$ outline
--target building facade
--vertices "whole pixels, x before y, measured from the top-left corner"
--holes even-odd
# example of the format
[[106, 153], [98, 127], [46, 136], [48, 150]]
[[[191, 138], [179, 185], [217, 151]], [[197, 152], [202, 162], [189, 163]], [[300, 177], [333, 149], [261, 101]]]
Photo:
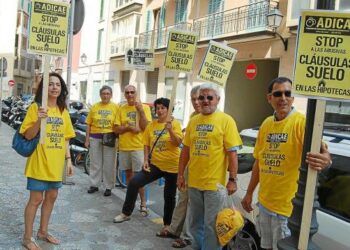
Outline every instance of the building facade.
[[[126, 0], [108, 1], [100, 0], [93, 10], [93, 14], [87, 16], [95, 18], [94, 25], [88, 25], [82, 36], [82, 54], [87, 56], [88, 63], [84, 64], [80, 63], [79, 76], [80, 86], [82, 90], [86, 89], [86, 101], [92, 103], [98, 100], [98, 90], [104, 83], [114, 88], [114, 101], [119, 102], [123, 101], [122, 91], [125, 85], [134, 84], [140, 91], [140, 98], [143, 102], [151, 103], [158, 97], [170, 97], [174, 74], [164, 69], [164, 64], [169, 30], [176, 29], [196, 32], [199, 36], [193, 69], [190, 74], [184, 73], [179, 74], [174, 116], [186, 125], [191, 109], [189, 94], [192, 87], [201, 83], [197, 76], [203, 59], [210, 40], [225, 43], [238, 51], [225, 88], [221, 90], [221, 98], [220, 109], [232, 115], [236, 119], [239, 129], [258, 126], [266, 116], [270, 115], [272, 111], [266, 100], [266, 92], [268, 84], [272, 79], [278, 76], [286, 76], [292, 79], [297, 35], [298, 19], [302, 9], [312, 9], [329, 7], [339, 10], [350, 10], [349, 1], [343, 0], [326, 1], [322, 0], [282, 0], [278, 1], [262, 0], [245, 0], [239, 1], [215, 0]], [[151, 72], [129, 70], [125, 69], [125, 52], [131, 48], [155, 48], [155, 70]], [[283, 15], [282, 23], [277, 27], [268, 22], [267, 16], [277, 10]], [[302, 111], [306, 111], [306, 98], [296, 98], [295, 103], [296, 108]], [[344, 103], [338, 102], [330, 102], [326, 110], [333, 110], [340, 105], [343, 111], [350, 108]], [[255, 69], [255, 77], [249, 76], [249, 68], [252, 64]], [[101, 20], [102, 6], [109, 6], [104, 12], [107, 16]], [[86, 88], [81, 86], [87, 84]]]

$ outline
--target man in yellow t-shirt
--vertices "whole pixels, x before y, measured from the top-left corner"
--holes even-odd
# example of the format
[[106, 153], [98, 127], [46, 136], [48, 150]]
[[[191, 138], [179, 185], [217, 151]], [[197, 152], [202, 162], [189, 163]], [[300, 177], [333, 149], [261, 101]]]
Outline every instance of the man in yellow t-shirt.
[[[136, 99], [137, 96], [136, 87], [132, 85], [127, 85], [124, 90], [124, 93], [127, 103], [121, 106], [115, 120], [116, 127], [115, 132], [119, 134], [119, 170], [126, 170], [126, 179], [128, 183], [134, 173], [141, 171], [144, 159], [143, 131], [144, 131], [147, 125], [152, 119], [149, 106], [143, 104]], [[146, 206], [146, 201], [144, 193], [144, 188], [140, 188], [139, 192], [141, 203], [140, 210], [143, 216], [147, 216], [148, 214]]]
[[[258, 200], [259, 214], [257, 218], [257, 226], [261, 239], [261, 247], [265, 249], [277, 249], [277, 241], [290, 235], [290, 231], [287, 226], [287, 221], [292, 212], [292, 205], [291, 201], [297, 190], [297, 181], [299, 177], [299, 173], [298, 169], [301, 163], [301, 157], [304, 139], [305, 121], [305, 116], [295, 110], [292, 106], [294, 99], [291, 95], [292, 83], [290, 79], [284, 77], [280, 77], [275, 79], [270, 83], [267, 96], [268, 101], [275, 111], [273, 116], [268, 117], [261, 125], [254, 150], [254, 156], [255, 160], [250, 181], [247, 192], [242, 201], [243, 208], [248, 212], [252, 211], [252, 205], [251, 207], [253, 192], [260, 181]], [[326, 146], [322, 143], [321, 153], [308, 153], [306, 160], [313, 169], [321, 170], [329, 166], [331, 161], [329, 152], [327, 151]]]
[[[198, 99], [201, 107], [201, 113], [193, 117], [187, 126], [181, 154], [180, 158], [177, 184], [180, 191], [186, 187], [184, 175], [184, 170], [188, 164], [188, 191], [190, 203], [189, 207], [192, 218], [190, 224], [190, 232], [194, 239], [193, 245], [194, 249], [210, 250], [219, 249], [220, 245], [217, 239], [215, 228], [215, 221], [217, 213], [221, 210], [223, 202], [222, 198], [218, 190], [218, 184], [225, 185], [229, 194], [235, 192], [237, 188], [236, 184], [237, 166], [238, 168], [237, 150], [241, 147], [242, 143], [235, 122], [231, 116], [217, 110], [217, 106], [220, 99], [219, 91], [215, 85], [207, 83], [200, 86]], [[229, 173], [229, 180], [227, 183], [227, 170]]]

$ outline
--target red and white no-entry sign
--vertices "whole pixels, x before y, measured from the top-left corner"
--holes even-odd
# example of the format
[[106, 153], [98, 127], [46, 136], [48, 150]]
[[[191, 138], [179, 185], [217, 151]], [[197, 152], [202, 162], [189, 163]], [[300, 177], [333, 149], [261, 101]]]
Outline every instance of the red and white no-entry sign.
[[12, 87], [15, 85], [15, 81], [13, 80], [9, 80], [8, 83], [9, 86]]
[[252, 80], [256, 77], [257, 73], [257, 68], [256, 64], [252, 63], [248, 64], [246, 67], [245, 74], [248, 79]]

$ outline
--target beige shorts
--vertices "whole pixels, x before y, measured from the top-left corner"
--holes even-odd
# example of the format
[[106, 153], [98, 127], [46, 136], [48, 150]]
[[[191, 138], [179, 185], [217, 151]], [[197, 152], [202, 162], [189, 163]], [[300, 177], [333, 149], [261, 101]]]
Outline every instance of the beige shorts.
[[144, 161], [144, 151], [142, 150], [138, 150], [140, 151], [120, 151], [119, 154], [119, 169], [122, 170], [128, 170], [132, 169], [133, 172], [138, 172], [142, 170], [142, 168]]

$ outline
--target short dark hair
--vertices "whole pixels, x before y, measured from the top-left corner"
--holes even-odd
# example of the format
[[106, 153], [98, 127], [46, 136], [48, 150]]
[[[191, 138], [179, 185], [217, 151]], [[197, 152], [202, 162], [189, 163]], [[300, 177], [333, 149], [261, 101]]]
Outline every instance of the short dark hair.
[[[68, 90], [64, 80], [63, 80], [62, 76], [55, 72], [51, 72], [50, 74], [49, 72], [49, 77], [57, 77], [59, 80], [61, 84], [61, 92], [57, 99], [57, 106], [58, 106], [61, 113], [62, 113], [65, 108], [67, 108], [66, 103], [66, 99], [68, 95]], [[43, 89], [43, 85], [44, 77], [42, 77], [36, 92], [34, 101], [41, 104], [42, 102]]]
[[113, 91], [111, 87], [107, 85], [103, 85], [100, 90], [99, 92], [101, 96], [101, 94], [104, 90], [108, 90], [112, 95], [113, 93]]
[[158, 105], [160, 104], [164, 106], [168, 109], [169, 109], [169, 105], [170, 101], [168, 98], [164, 98], [163, 97], [156, 99], [154, 102], [154, 107], [155, 109], [157, 104]]
[[282, 84], [286, 82], [289, 82], [292, 86], [292, 82], [289, 78], [285, 77], [278, 77], [274, 79], [270, 82], [270, 83], [268, 87], [268, 93], [271, 93], [273, 88], [274, 84]]

